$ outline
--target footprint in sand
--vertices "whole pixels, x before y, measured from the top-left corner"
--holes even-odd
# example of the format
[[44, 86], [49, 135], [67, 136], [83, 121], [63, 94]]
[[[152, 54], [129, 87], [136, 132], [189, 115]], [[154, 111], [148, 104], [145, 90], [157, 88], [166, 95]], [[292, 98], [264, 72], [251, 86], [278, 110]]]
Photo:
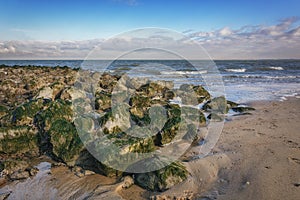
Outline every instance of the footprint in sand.
[[291, 140], [284, 140], [285, 143], [291, 148], [296, 148], [300, 149], [300, 145], [297, 143]]
[[300, 164], [300, 159], [292, 157], [287, 158], [295, 163]]

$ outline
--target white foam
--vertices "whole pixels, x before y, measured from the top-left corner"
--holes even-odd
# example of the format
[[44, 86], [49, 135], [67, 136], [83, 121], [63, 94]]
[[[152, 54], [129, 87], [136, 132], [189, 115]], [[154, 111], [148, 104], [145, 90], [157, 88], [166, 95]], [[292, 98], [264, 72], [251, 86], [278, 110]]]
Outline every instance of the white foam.
[[207, 72], [207, 70], [202, 70], [204, 71], [162, 71], [161, 74], [172, 74], [187, 75], [202, 74], [206, 74]]
[[240, 72], [244, 72], [247, 70], [245, 68], [242, 68], [238, 69], [225, 69], [225, 71], [232, 72], [237, 72], [242, 73]]
[[280, 67], [269, 67], [270, 69], [277, 70], [284, 70], [284, 68]]

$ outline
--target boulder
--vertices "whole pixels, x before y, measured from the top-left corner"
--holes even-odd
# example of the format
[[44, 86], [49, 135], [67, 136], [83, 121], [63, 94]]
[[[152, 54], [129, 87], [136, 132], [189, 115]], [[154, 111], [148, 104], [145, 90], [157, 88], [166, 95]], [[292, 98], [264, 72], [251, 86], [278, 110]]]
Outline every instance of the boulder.
[[11, 122], [15, 125], [32, 125], [35, 115], [43, 109], [44, 105], [44, 101], [42, 99], [38, 99], [29, 102], [17, 107], [16, 109], [12, 111], [11, 116]]
[[214, 98], [203, 105], [202, 109], [206, 111], [222, 114], [226, 114], [228, 111], [227, 102], [224, 96], [222, 96]]
[[151, 172], [145, 173], [135, 174], [135, 183], [144, 188], [153, 191], [162, 191], [166, 190], [179, 183], [183, 181], [187, 178], [188, 174], [187, 170], [186, 169], [182, 164], [178, 162], [175, 162], [159, 170]]
[[77, 131], [74, 125], [70, 122], [63, 119], [58, 119], [52, 123], [48, 133], [51, 139], [50, 138], [50, 142], [52, 145], [52, 151], [55, 156], [66, 163], [70, 166], [72, 166], [75, 164], [76, 160], [79, 156], [80, 151], [83, 149], [83, 145], [77, 133]]

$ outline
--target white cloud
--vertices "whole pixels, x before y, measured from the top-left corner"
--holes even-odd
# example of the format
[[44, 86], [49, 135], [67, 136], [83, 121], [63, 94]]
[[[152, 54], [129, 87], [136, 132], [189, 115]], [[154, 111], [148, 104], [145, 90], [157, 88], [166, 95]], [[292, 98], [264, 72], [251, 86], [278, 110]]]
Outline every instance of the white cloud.
[[[300, 58], [300, 26], [298, 25], [299, 19], [295, 17], [280, 20], [277, 24], [269, 26], [263, 25], [248, 25], [237, 29], [233, 29], [229, 27], [224, 27], [218, 30], [205, 32], [204, 31], [194, 32], [190, 30], [185, 32], [186, 36], [196, 41], [204, 47], [214, 59], [249, 59], [272, 58]], [[179, 49], [180, 42], [174, 38], [163, 32], [158, 32], [147, 38], [143, 37], [138, 37], [138, 31], [136, 36], [130, 37], [116, 38], [107, 40], [101, 39], [78, 41], [42, 41], [30, 40], [8, 41], [0, 41], [0, 59], [83, 59], [96, 47], [101, 44], [101, 50], [111, 56], [121, 54], [128, 50], [143, 47], [160, 47], [166, 49]], [[186, 48], [181, 49], [181, 52], [189, 52], [193, 53], [193, 44], [190, 44], [190, 49]]]

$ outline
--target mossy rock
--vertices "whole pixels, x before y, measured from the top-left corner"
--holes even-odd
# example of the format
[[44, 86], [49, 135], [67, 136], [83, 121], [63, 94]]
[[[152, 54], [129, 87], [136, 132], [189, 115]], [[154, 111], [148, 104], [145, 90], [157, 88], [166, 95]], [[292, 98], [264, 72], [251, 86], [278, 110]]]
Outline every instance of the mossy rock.
[[256, 108], [248, 107], [244, 107], [240, 106], [242, 107], [234, 107], [230, 108], [235, 112], [238, 112], [243, 113], [249, 111], [254, 111], [255, 109]]
[[7, 115], [9, 110], [8, 109], [6, 106], [2, 105], [0, 105], [0, 118], [1, 118], [6, 115]]
[[131, 114], [139, 118], [144, 118], [145, 115], [147, 111], [151, 105], [151, 101], [150, 97], [143, 95], [136, 95], [131, 98], [130, 97], [129, 105], [131, 106], [130, 111]]
[[72, 121], [73, 116], [73, 112], [71, 106], [72, 105], [71, 102], [65, 101], [59, 99], [49, 103], [48, 107], [37, 115], [36, 118], [38, 124], [44, 127], [40, 127], [43, 128], [46, 130], [48, 130], [53, 122], [59, 119], [64, 119], [68, 121]]
[[216, 122], [220, 122], [224, 121], [224, 116], [214, 113], [210, 113], [207, 117], [210, 121]]
[[137, 91], [138, 93], [151, 98], [158, 96], [163, 96], [164, 91], [168, 90], [169, 89], [165, 87], [161, 84], [155, 82], [151, 82], [141, 86]]
[[238, 103], [228, 100], [227, 101], [227, 106], [229, 109], [233, 107], [237, 107], [240, 105]]
[[200, 85], [196, 86], [193, 86], [193, 91], [196, 93], [197, 97], [198, 103], [202, 103], [207, 100], [211, 98], [211, 96], [207, 90], [203, 87]]
[[6, 159], [8, 160], [3, 161], [3, 163], [1, 164], [3, 168], [4, 169], [6, 170], [8, 174], [12, 174], [13, 172], [20, 171], [24, 171], [30, 166], [28, 162], [24, 160], [10, 159]]
[[162, 129], [156, 136], [154, 140], [155, 140], [156, 145], [163, 145], [168, 143], [171, 142], [178, 132], [179, 128], [180, 128], [181, 116], [181, 109], [178, 105], [174, 104], [170, 104], [165, 107], [167, 111], [167, 120]]
[[34, 100], [24, 104], [18, 107], [12, 112], [12, 116], [11, 120], [13, 124], [20, 125], [29, 125], [33, 124], [33, 120], [36, 114], [42, 110], [45, 105], [44, 106], [44, 101], [41, 99], [37, 99], [39, 100]]
[[181, 182], [185, 180], [186, 180], [187, 176], [188, 176], [188, 172], [185, 167], [185, 166], [178, 162], [175, 162], [159, 170], [151, 172], [138, 174], [135, 174], [135, 182], [140, 186], [148, 190], [155, 191], [164, 191]]
[[113, 90], [115, 85], [116, 85], [118, 81], [121, 77], [119, 76], [106, 73], [103, 73], [100, 78], [99, 82], [99, 86], [107, 92], [110, 93], [112, 93]]
[[214, 113], [225, 114], [227, 113], [229, 109], [227, 105], [227, 102], [224, 96], [222, 96], [214, 98], [203, 105], [202, 109], [206, 111], [212, 112]]
[[0, 130], [0, 152], [4, 153], [8, 155], [19, 155], [38, 156], [39, 154], [39, 149], [38, 145], [37, 130], [31, 127], [27, 126], [15, 126], [11, 127], [1, 127]]
[[129, 105], [125, 103], [120, 104], [116, 105], [115, 105], [112, 109], [99, 119], [99, 123], [102, 128], [106, 130], [107, 133], [111, 133], [115, 132], [116, 127], [121, 130], [124, 131], [131, 127]]
[[50, 141], [52, 145], [53, 149], [53, 153], [56, 157], [69, 164], [70, 165], [74, 165], [76, 160], [78, 157], [80, 152], [83, 148], [83, 144], [82, 143], [75, 127], [72, 123], [63, 119], [58, 119], [52, 123], [50, 128], [48, 132], [51, 138]]
[[110, 107], [111, 109], [111, 97], [112, 97], [110, 93], [108, 93], [101, 91], [103, 92], [97, 93], [96, 92], [95, 98], [96, 96], [95, 103], [95, 109], [98, 110], [105, 111], [109, 109]]

